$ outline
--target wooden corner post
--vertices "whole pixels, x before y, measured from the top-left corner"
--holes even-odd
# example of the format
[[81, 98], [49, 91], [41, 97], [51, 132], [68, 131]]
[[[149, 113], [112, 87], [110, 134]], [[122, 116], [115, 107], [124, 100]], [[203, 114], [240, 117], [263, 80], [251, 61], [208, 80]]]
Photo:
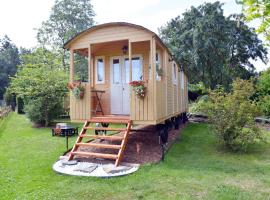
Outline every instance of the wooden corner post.
[[129, 55], [128, 53], [129, 59], [129, 73], [130, 71], [129, 76], [129, 80], [131, 83], [132, 79], [132, 44], [129, 39], [128, 46], [128, 51]]
[[72, 49], [70, 49], [70, 82], [73, 83], [74, 81], [74, 50]]
[[91, 49], [91, 44], [89, 44], [88, 49], [88, 83], [86, 87], [87, 89], [86, 93], [88, 93], [87, 98], [88, 96], [88, 100], [86, 101], [89, 101], [86, 106], [88, 110], [86, 111], [88, 114], [87, 118], [91, 118], [92, 103], [91, 100], [92, 102], [91, 93], [91, 89], [93, 78], [92, 68], [95, 66], [92, 64], [92, 58], [91, 54], [92, 56]]
[[91, 55], [91, 44], [89, 44], [88, 49], [88, 82], [90, 86], [92, 80], [91, 75], [92, 75], [91, 70], [92, 66], [91, 65], [91, 58], [92, 60]]
[[156, 100], [157, 102], [156, 95], [156, 42], [155, 37], [152, 37], [150, 44], [151, 58], [151, 74], [152, 88], [151, 88], [153, 92], [152, 95], [153, 93], [153, 115], [156, 120], [156, 104], [157, 106]]

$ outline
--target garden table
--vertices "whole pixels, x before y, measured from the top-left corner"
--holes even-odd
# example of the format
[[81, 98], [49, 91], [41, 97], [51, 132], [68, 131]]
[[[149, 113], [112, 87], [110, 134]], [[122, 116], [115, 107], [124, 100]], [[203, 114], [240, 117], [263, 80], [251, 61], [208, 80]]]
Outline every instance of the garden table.
[[104, 114], [102, 107], [101, 101], [102, 95], [106, 92], [103, 90], [98, 90], [92, 89], [91, 92], [94, 93], [97, 100], [97, 102], [95, 110], [92, 111], [94, 111], [94, 115], [96, 115], [97, 112], [100, 112], [103, 116]]

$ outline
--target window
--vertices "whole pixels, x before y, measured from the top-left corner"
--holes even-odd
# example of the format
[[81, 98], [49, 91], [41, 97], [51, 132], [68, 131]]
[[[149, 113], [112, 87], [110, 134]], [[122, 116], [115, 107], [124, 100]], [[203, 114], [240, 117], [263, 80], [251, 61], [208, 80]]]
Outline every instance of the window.
[[96, 84], [101, 84], [105, 83], [105, 71], [104, 62], [104, 58], [100, 58], [102, 57], [96, 59]]
[[161, 52], [157, 51], [156, 56], [156, 80], [161, 81], [162, 72], [161, 59], [160, 53]]
[[177, 69], [178, 71], [177, 66], [175, 62], [173, 63], [172, 76], [172, 80], [173, 84], [177, 85]]
[[132, 81], [138, 81], [143, 79], [142, 72], [142, 65], [140, 57], [136, 57], [132, 58]]
[[184, 73], [185, 72], [181, 71], [181, 88], [183, 91], [184, 87]]
[[[143, 80], [142, 67], [142, 59], [139, 57], [133, 57], [132, 60], [132, 81], [136, 81]], [[127, 57], [125, 60], [125, 75], [126, 83], [129, 83], [129, 60]]]
[[118, 59], [113, 59], [113, 83], [116, 84], [120, 84], [121, 82], [121, 73], [120, 64], [120, 60]]

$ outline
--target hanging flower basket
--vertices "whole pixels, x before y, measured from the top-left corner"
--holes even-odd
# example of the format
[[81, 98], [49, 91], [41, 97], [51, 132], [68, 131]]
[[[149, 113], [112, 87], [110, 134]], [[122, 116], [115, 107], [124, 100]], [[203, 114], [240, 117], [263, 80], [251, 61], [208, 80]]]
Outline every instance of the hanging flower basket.
[[75, 82], [73, 83], [68, 83], [67, 87], [72, 91], [73, 96], [77, 99], [83, 99], [84, 95], [85, 87], [80, 83], [82, 82]]
[[130, 87], [131, 85], [133, 90], [134, 91], [136, 96], [140, 99], [143, 99], [145, 97], [146, 93], [146, 88], [144, 84], [144, 81], [133, 81], [129, 83]]

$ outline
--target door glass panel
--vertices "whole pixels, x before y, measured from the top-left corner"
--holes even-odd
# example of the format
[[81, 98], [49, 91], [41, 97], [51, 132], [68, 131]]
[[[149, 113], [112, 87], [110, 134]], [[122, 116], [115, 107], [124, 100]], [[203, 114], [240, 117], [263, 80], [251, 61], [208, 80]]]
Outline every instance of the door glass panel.
[[130, 78], [129, 75], [129, 70], [130, 72], [129, 67], [129, 59], [125, 59], [125, 83], [129, 83], [130, 82], [129, 79]]
[[120, 64], [119, 59], [113, 59], [113, 83], [115, 84], [119, 84], [121, 81], [121, 75]]
[[141, 64], [141, 62], [139, 57], [135, 57], [133, 58], [132, 59], [132, 81], [137, 81], [142, 80], [142, 72], [141, 67], [142, 69]]

